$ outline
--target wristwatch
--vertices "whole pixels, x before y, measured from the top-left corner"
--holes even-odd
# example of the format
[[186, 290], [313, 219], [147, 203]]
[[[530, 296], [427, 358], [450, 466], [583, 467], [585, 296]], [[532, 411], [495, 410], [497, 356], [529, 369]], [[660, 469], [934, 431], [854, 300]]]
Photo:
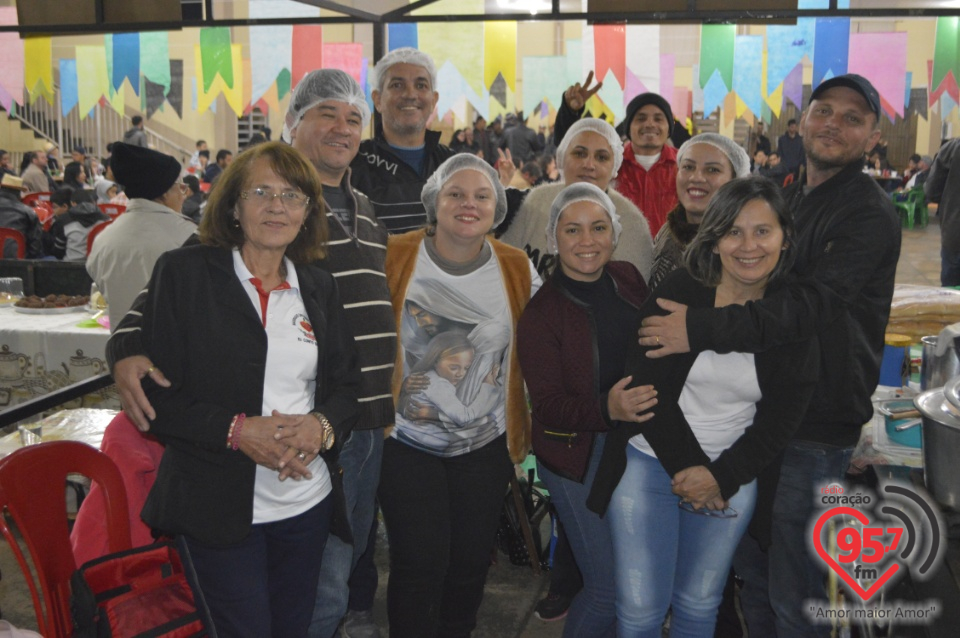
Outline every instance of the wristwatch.
[[312, 412], [311, 414], [319, 421], [322, 426], [322, 433], [321, 452], [329, 451], [333, 446], [335, 442], [335, 434], [333, 426], [323, 414], [318, 412]]

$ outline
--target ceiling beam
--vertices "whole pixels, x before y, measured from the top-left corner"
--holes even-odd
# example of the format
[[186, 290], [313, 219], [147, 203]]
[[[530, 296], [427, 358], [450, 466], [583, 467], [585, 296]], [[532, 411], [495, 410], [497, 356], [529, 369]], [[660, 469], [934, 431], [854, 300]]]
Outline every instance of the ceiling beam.
[[391, 22], [396, 20], [397, 18], [407, 16], [413, 11], [420, 8], [434, 4], [440, 0], [419, 0], [383, 14], [380, 21], [387, 22]]
[[[405, 6], [402, 13], [400, 9], [379, 16], [362, 11], [350, 9], [353, 14], [340, 17], [214, 19], [209, 16], [202, 20], [132, 23], [108, 26], [101, 24], [80, 25], [76, 24], [32, 26], [6, 25], [0, 26], [0, 32], [17, 32], [23, 35], [47, 34], [110, 33], [141, 31], [173, 30], [215, 26], [234, 27], [270, 25], [384, 23], [515, 21], [546, 21], [585, 20], [590, 23], [727, 23], [748, 22], [753, 23], [793, 21], [799, 18], [821, 17], [886, 18], [960, 17], [960, 8], [861, 9], [839, 10], [693, 11], [674, 12], [576, 13], [546, 12], [533, 15], [522, 12], [495, 14], [483, 14], [407, 15]], [[341, 5], [325, 0], [298, 0], [304, 3], [337, 11], [346, 11]], [[421, 0], [408, 6], [414, 9], [431, 4], [439, 0]]]
[[356, 18], [359, 22], [377, 22], [381, 19], [379, 15], [346, 6], [338, 2], [331, 0], [295, 0], [296, 2], [319, 8], [333, 11]]

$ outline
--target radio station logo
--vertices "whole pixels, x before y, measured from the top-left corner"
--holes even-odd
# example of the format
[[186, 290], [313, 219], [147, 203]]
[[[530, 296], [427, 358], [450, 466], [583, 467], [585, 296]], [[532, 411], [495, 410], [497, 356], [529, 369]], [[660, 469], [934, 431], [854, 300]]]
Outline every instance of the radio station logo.
[[911, 485], [893, 482], [882, 485], [879, 498], [867, 489], [849, 490], [837, 482], [824, 486], [819, 491], [815, 513], [809, 529], [808, 538], [812, 554], [837, 576], [848, 594], [848, 605], [838, 606], [835, 601], [806, 601], [805, 610], [813, 623], [834, 622], [837, 618], [866, 619], [887, 619], [906, 624], [917, 624], [930, 621], [939, 615], [940, 601], [911, 602], [886, 600], [878, 595], [891, 587], [908, 572], [914, 580], [922, 581], [930, 578], [942, 561], [946, 545], [945, 530], [937, 507], [924, 492]]

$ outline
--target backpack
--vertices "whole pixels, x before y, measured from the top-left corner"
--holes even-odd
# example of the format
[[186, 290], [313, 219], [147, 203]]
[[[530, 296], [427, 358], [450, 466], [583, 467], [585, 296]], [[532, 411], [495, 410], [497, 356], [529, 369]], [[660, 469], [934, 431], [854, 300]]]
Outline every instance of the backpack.
[[209, 636], [212, 623], [201, 596], [196, 596], [187, 578], [175, 541], [166, 541], [111, 554], [87, 562], [75, 572], [71, 580], [71, 610], [73, 615], [75, 635], [79, 638], [119, 638], [148, 637], [181, 638]]

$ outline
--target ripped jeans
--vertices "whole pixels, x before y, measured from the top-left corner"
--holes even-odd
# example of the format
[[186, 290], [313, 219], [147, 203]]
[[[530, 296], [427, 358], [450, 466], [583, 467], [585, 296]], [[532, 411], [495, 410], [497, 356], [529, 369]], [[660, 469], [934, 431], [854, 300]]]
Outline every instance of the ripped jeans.
[[679, 497], [671, 492], [671, 478], [655, 458], [628, 445], [626, 470], [613, 495], [607, 514], [612, 536], [617, 594], [617, 634], [619, 638], [660, 638], [662, 625], [668, 609], [672, 607], [671, 638], [709, 638], [713, 636], [718, 608], [734, 552], [752, 517], [756, 493], [755, 481], [743, 486], [730, 500], [729, 506], [739, 514], [731, 519], [688, 512], [678, 507]]

